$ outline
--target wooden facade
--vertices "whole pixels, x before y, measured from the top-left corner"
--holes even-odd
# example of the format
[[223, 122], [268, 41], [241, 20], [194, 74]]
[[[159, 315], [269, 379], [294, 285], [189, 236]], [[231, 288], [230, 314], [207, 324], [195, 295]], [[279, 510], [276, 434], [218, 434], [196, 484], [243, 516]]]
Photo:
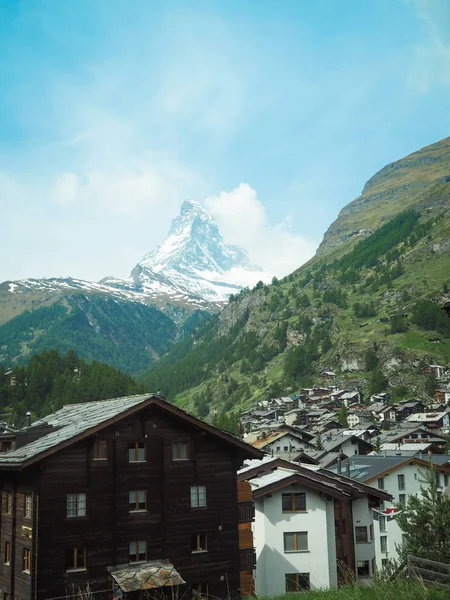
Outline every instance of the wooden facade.
[[[237, 596], [240, 586], [239, 515], [236, 474], [245, 455], [255, 456], [253, 449], [244, 450], [242, 443], [228, 443], [191, 417], [185, 420], [178, 411], [165, 410], [164, 401], [159, 401], [94, 433], [21, 469], [0, 470], [2, 499], [0, 522], [0, 587], [4, 600], [46, 600], [68, 596], [88, 583], [97, 598], [113, 598], [114, 582], [106, 568], [139, 560], [144, 561], [168, 559], [186, 582], [179, 595], [200, 584], [212, 595], [220, 598]], [[10, 561], [5, 558], [9, 543]], [[140, 552], [139, 556], [132, 556], [133, 551]]]

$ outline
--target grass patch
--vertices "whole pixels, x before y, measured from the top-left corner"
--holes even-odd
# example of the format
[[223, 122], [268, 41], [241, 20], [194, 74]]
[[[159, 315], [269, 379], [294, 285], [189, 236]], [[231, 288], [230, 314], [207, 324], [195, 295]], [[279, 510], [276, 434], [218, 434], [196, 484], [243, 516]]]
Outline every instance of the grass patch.
[[337, 590], [333, 589], [314, 591], [298, 594], [293, 593], [273, 598], [265, 598], [261, 600], [447, 600], [450, 596], [449, 592], [434, 590], [427, 588], [420, 582], [411, 582], [404, 580], [387, 583], [379, 583], [366, 587], [357, 587], [345, 586]]

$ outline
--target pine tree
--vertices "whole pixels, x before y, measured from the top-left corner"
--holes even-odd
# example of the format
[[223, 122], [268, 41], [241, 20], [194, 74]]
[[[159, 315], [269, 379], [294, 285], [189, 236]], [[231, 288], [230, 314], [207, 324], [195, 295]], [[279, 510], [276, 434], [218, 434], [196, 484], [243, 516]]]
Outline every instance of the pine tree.
[[409, 495], [407, 504], [397, 517], [397, 522], [402, 530], [406, 535], [406, 544], [403, 548], [399, 549], [402, 556], [411, 555], [448, 564], [450, 560], [450, 499], [438, 489], [437, 478], [438, 471], [431, 463], [429, 468], [422, 474], [421, 497], [417, 497], [413, 494]]

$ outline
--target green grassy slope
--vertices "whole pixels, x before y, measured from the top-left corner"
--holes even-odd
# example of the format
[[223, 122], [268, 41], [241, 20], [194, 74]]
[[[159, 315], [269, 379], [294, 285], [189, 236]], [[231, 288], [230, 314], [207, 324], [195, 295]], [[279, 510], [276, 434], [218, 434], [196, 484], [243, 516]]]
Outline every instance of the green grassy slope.
[[[437, 323], [435, 316], [425, 323], [419, 322], [416, 313], [419, 300], [428, 299], [427, 310], [440, 315], [438, 305], [447, 298], [445, 291], [450, 284], [450, 182], [442, 181], [450, 172], [450, 156], [446, 168], [439, 164], [437, 182], [420, 187], [421, 178], [411, 162], [409, 175], [415, 183], [411, 204], [414, 208], [391, 219], [382, 217], [382, 202], [360, 210], [370, 213], [368, 219], [379, 213], [381, 228], [341, 243], [334, 248], [330, 244], [309, 263], [275, 285], [263, 286], [242, 293], [227, 306], [218, 318], [199, 328], [180, 345], [175, 345], [171, 351], [141, 377], [151, 387], [160, 389], [177, 402], [203, 416], [223, 414], [249, 406], [260, 398], [297, 389], [302, 384], [317, 382], [322, 368], [333, 369], [338, 375], [336, 383], [373, 391], [377, 388], [389, 386], [394, 394], [423, 395], [429, 393], [420, 374], [420, 364], [429, 361], [444, 363], [450, 361], [450, 332], [442, 319]], [[425, 180], [432, 178], [425, 157], [421, 154], [420, 171], [425, 162]], [[375, 351], [375, 366], [366, 364], [367, 350]], [[379, 370], [388, 381], [376, 381]], [[432, 337], [440, 337], [441, 343], [428, 342]], [[388, 187], [388, 182], [381, 179], [377, 185]], [[332, 227], [334, 231], [340, 230], [339, 220]], [[392, 169], [391, 177], [398, 178], [397, 170]], [[395, 318], [384, 324], [379, 318]], [[343, 228], [347, 227], [348, 220], [345, 216]]]

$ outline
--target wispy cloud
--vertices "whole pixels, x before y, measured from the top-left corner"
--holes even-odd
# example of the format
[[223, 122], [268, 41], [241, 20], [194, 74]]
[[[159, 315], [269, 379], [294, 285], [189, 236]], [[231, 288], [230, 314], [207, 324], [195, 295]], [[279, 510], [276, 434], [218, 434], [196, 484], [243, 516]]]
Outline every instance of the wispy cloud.
[[412, 67], [408, 77], [409, 84], [422, 92], [427, 92], [435, 86], [450, 86], [450, 2], [446, 0], [406, 0], [413, 5], [422, 23], [423, 29], [422, 39], [415, 46]]

